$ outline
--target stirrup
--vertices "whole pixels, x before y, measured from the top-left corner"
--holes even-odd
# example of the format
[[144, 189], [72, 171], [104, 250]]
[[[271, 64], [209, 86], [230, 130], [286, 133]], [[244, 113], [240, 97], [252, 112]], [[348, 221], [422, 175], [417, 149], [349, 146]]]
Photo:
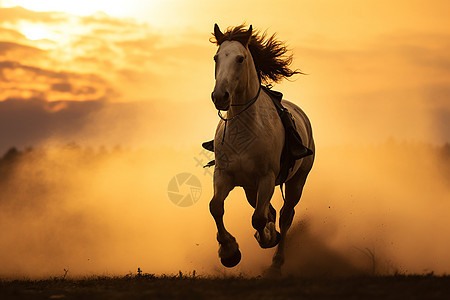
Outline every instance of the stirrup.
[[207, 168], [214, 166], [215, 164], [215, 160], [213, 160], [209, 162], [204, 166], [202, 167], [204, 168], [209, 167]]

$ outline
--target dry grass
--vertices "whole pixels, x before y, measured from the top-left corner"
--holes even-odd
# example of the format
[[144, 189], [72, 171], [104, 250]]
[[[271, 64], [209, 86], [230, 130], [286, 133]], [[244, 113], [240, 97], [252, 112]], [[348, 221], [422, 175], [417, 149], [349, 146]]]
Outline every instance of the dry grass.
[[156, 276], [152, 274], [128, 275], [121, 277], [95, 277], [79, 279], [68, 279], [56, 278], [45, 280], [6, 280], [0, 281], [0, 299], [75, 299], [83, 298], [106, 299], [160, 298], [181, 299], [228, 299], [232, 298], [243, 299], [319, 299], [327, 298], [358, 299], [450, 299], [450, 276], [416, 275], [410, 275], [334, 278], [311, 278], [291, 277], [272, 280], [259, 277], [254, 278], [232, 277], [200, 277], [192, 273], [184, 276], [181, 272], [177, 275], [168, 275]]

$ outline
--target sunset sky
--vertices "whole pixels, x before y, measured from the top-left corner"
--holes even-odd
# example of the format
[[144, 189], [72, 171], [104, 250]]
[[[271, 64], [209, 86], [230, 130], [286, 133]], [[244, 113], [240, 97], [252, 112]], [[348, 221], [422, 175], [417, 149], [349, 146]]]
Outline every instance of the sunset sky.
[[158, 128], [166, 128], [164, 143], [173, 145], [181, 123], [189, 132], [180, 143], [193, 145], [212, 136], [217, 119], [209, 96], [214, 84], [212, 57], [217, 48], [208, 41], [215, 22], [223, 28], [245, 22], [271, 34], [277, 32], [279, 39], [287, 42], [294, 55], [294, 66], [309, 74], [275, 86], [290, 100], [300, 105], [310, 115], [318, 144], [363, 143], [379, 142], [392, 137], [401, 140], [423, 141], [438, 144], [450, 141], [450, 35], [449, 2], [444, 0], [426, 1], [294, 1], [230, 1], [182, 0], [126, 1], [58, 1], [2, 0], [0, 4], [0, 101], [1, 149], [14, 145], [21, 147], [41, 142], [55, 136], [73, 141], [86, 134], [82, 128], [99, 133], [92, 139], [108, 143], [136, 143], [142, 136], [127, 140], [129, 134], [122, 128], [132, 128], [140, 132], [153, 132]]
[[[165, 273], [196, 270], [204, 274], [259, 274], [261, 267], [270, 262], [271, 250], [261, 250], [253, 237], [251, 222], [252, 209], [239, 188], [230, 193], [225, 220], [238, 239], [243, 254], [242, 267], [226, 273], [217, 258], [216, 227], [207, 207], [212, 194], [212, 169], [204, 169], [198, 159], [205, 163], [211, 159], [201, 151], [201, 143], [212, 138], [219, 119], [210, 96], [214, 86], [214, 55], [218, 48], [209, 42], [215, 22], [223, 29], [244, 23], [285, 41], [294, 55], [293, 67], [307, 73], [273, 86], [289, 100], [299, 105], [311, 120], [316, 147], [316, 158], [294, 221], [291, 261], [315, 257], [328, 273], [329, 261], [362, 256], [366, 267], [367, 254], [359, 249], [374, 249], [381, 265], [386, 264], [390, 271], [449, 273], [449, 172], [448, 165], [450, 134], [450, 1], [446, 0], [302, 0], [216, 1], [206, 0], [98, 1], [0, 0], [0, 157], [4, 163], [0, 179], [0, 275], [56, 275], [69, 266], [72, 274], [125, 274], [140, 267], [146, 272]], [[176, 207], [167, 197], [167, 184], [177, 173], [190, 172], [200, 179], [203, 191], [199, 203], [189, 208]], [[23, 159], [10, 166], [6, 152], [13, 146], [23, 152]], [[281, 195], [277, 188], [272, 203], [277, 210], [281, 209]], [[323, 261], [322, 250], [333, 254]], [[65, 147], [70, 142], [81, 147]]]

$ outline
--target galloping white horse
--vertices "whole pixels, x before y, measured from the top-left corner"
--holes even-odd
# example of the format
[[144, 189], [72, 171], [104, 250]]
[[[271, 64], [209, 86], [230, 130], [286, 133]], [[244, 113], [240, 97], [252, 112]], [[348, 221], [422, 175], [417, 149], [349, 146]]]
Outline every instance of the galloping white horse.
[[[300, 72], [288, 69], [293, 56], [285, 56], [287, 50], [281, 42], [275, 40], [273, 35], [269, 38], [252, 32], [252, 26], [246, 31], [243, 25], [228, 29], [224, 34], [215, 23], [213, 42], [220, 46], [215, 56], [215, 75], [216, 81], [212, 97], [215, 107], [219, 110], [227, 111], [226, 120], [223, 116], [217, 127], [214, 141], [215, 163], [214, 178], [214, 194], [210, 204], [210, 210], [215, 220], [218, 230], [217, 239], [220, 245], [219, 256], [223, 265], [231, 268], [240, 262], [241, 254], [236, 240], [226, 229], [223, 222], [224, 208], [224, 201], [231, 190], [236, 186], [243, 186], [248, 202], [255, 208], [252, 218], [252, 225], [256, 230], [255, 237], [262, 248], [271, 248], [278, 244], [270, 270], [279, 272], [284, 261], [284, 251], [286, 235], [294, 217], [294, 208], [300, 199], [307, 176], [313, 165], [314, 155], [310, 155], [295, 161], [295, 165], [291, 168], [285, 181], [285, 201], [280, 213], [279, 223], [281, 234], [275, 229], [276, 212], [270, 203], [280, 170], [280, 160], [285, 141], [285, 130], [273, 102], [267, 92], [261, 88], [261, 80], [266, 82], [270, 80], [275, 82]], [[310, 122], [304, 112], [293, 103], [284, 100], [280, 103], [289, 110], [293, 117], [295, 125], [304, 145], [314, 152], [314, 144]]]

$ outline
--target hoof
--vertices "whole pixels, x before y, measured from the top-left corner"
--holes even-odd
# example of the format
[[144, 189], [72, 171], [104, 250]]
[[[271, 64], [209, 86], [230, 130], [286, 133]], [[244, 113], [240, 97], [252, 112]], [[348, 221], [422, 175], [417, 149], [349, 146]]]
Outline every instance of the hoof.
[[241, 253], [238, 249], [233, 255], [227, 258], [221, 258], [221, 263], [226, 267], [231, 268], [235, 266], [240, 262], [241, 258]]
[[[274, 231], [276, 232], [276, 236], [275, 240], [272, 244], [266, 245], [262, 245], [260, 242], [260, 247], [264, 249], [272, 248], [278, 245], [280, 241], [281, 237], [281, 235], [278, 231]], [[259, 243], [259, 240], [258, 241]]]

